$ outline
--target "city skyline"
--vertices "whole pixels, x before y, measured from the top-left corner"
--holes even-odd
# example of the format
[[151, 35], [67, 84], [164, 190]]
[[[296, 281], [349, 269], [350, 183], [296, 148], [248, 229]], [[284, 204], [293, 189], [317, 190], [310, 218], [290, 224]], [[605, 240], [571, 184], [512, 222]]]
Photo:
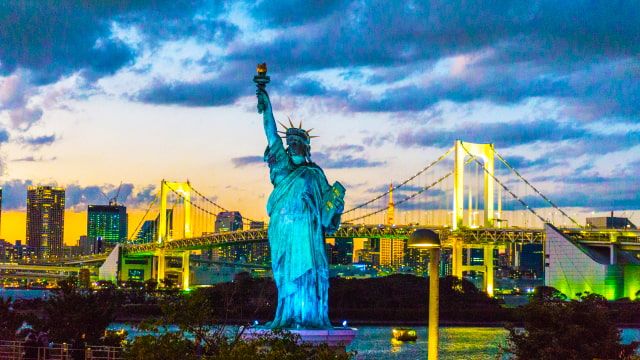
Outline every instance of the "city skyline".
[[[0, 23], [0, 92], [0, 181], [4, 198], [1, 237], [11, 242], [25, 238], [26, 186], [55, 185], [66, 188], [65, 244], [74, 244], [86, 231], [86, 206], [107, 203], [101, 192], [111, 195], [123, 180], [122, 199], [130, 214], [130, 235], [162, 179], [187, 180], [220, 203], [254, 219], [267, 220], [264, 208], [269, 189], [268, 172], [262, 161], [265, 143], [251, 80], [258, 62], [267, 61], [272, 81], [268, 87], [273, 100], [276, 119], [300, 121], [321, 136], [312, 142], [312, 159], [326, 170], [328, 178], [345, 180], [348, 205], [370, 198], [391, 182], [401, 181], [440, 155], [457, 138], [478, 142], [495, 142], [497, 150], [549, 197], [563, 207], [575, 205], [582, 219], [592, 212], [605, 215], [612, 209], [640, 224], [640, 186], [636, 180], [640, 172], [640, 78], [638, 11], [588, 3], [506, 2], [494, 5], [417, 3], [381, 7], [372, 2], [333, 1], [316, 4], [291, 2], [287, 5], [245, 2], [222, 2], [216, 5], [198, 1], [178, 6], [170, 2], [90, 9], [78, 5], [56, 6], [36, 2], [22, 8], [11, 3], [0, 4], [0, 14], [12, 14], [13, 23]], [[33, 13], [50, 13], [34, 20]], [[29, 37], [20, 36], [32, 28]]]

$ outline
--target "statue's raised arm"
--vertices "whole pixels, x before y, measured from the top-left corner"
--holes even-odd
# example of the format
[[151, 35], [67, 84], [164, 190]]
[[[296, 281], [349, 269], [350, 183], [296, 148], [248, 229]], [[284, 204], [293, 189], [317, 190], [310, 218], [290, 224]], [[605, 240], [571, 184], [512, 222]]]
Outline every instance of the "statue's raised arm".
[[270, 81], [270, 77], [266, 75], [267, 71], [266, 63], [262, 63], [257, 65], [257, 74], [253, 80], [257, 84], [256, 94], [258, 101], [257, 109], [259, 113], [263, 114], [263, 123], [269, 147], [276, 145], [281, 145], [282, 141], [278, 134], [269, 96], [266, 90], [266, 86]]
[[258, 100], [258, 110], [263, 116], [263, 124], [269, 147], [271, 147], [278, 144], [282, 144], [282, 140], [278, 134], [275, 119], [273, 115], [271, 104], [268, 93], [267, 93], [266, 89], [257, 88], [256, 93]]

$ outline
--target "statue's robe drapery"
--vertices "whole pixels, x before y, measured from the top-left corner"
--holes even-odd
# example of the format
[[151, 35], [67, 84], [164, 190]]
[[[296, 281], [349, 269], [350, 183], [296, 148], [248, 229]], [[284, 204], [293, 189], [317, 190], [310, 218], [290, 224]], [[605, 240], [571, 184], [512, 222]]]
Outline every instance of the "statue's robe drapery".
[[323, 172], [316, 164], [308, 163], [296, 166], [290, 160], [280, 140], [265, 151], [265, 157], [270, 169], [270, 176], [274, 189], [269, 198], [267, 208], [270, 219], [268, 232], [273, 274], [278, 290], [278, 301], [276, 314], [270, 328], [327, 328], [331, 326], [328, 316], [328, 283], [329, 274], [323, 232], [334, 232], [339, 224], [340, 215], [334, 216], [328, 229], [322, 227], [322, 216], [323, 196], [331, 189]]

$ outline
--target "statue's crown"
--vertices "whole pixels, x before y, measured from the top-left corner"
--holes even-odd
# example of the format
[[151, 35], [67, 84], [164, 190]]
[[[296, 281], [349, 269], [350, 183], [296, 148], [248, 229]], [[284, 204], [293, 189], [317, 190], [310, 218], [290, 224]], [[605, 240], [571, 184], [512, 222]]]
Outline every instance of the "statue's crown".
[[288, 127], [280, 122], [280, 124], [284, 129], [286, 131], [279, 131], [280, 134], [284, 135], [282, 137], [288, 140], [297, 139], [301, 141], [306, 144], [310, 144], [310, 139], [318, 136], [313, 136], [309, 135], [313, 129], [306, 130], [302, 128], [302, 121], [297, 128], [294, 124], [289, 117], [289, 122], [290, 126]]

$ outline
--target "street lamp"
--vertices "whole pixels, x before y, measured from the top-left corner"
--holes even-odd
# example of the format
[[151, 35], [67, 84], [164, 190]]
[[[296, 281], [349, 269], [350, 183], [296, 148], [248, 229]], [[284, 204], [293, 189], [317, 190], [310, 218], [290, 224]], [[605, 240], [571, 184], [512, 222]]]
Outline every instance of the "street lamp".
[[438, 326], [439, 320], [439, 272], [440, 250], [441, 243], [439, 235], [433, 231], [428, 229], [417, 229], [411, 235], [406, 246], [413, 248], [424, 249], [430, 249], [429, 268], [429, 277], [430, 281], [429, 290], [429, 308], [428, 331], [428, 360], [437, 360], [438, 356], [439, 330]]

